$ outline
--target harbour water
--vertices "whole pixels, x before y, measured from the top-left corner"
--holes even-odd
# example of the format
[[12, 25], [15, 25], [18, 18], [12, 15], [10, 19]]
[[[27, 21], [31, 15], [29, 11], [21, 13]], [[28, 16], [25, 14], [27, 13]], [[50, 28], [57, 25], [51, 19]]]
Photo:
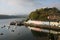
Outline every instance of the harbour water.
[[49, 40], [48, 34], [46, 33], [41, 33], [33, 31], [32, 31], [28, 28], [24, 26], [19, 26], [9, 25], [10, 22], [15, 21], [15, 20], [20, 21], [26, 18], [15, 18], [13, 19], [0, 19], [0, 40]]
[[18, 20], [19, 21], [25, 19], [23, 18], [16, 18], [14, 19], [0, 19], [0, 40], [34, 40], [33, 34], [32, 33], [29, 29], [24, 26], [9, 26], [9, 23], [13, 21]]

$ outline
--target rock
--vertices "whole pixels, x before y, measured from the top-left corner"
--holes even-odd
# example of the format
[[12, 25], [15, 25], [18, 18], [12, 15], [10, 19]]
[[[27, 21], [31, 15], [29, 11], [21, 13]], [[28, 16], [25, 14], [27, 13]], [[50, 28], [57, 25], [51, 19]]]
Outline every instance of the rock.
[[5, 24], [4, 27], [6, 27]]
[[0, 33], [0, 35], [3, 35], [3, 33]]
[[3, 28], [7, 26], [4, 25], [4, 26], [0, 28]]
[[13, 32], [16, 30], [11, 30]]
[[15, 22], [11, 22], [10, 25], [15, 25], [16, 23]]
[[10, 25], [13, 25], [20, 26], [24, 25], [23, 22], [24, 21], [13, 21], [15, 22], [11, 22]]

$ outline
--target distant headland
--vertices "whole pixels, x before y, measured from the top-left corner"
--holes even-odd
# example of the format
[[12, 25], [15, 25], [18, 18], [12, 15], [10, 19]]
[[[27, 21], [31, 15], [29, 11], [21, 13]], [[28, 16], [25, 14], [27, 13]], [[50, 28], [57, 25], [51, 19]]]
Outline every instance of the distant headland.
[[15, 18], [26, 18], [28, 16], [26, 15], [0, 15], [0, 19], [4, 19]]

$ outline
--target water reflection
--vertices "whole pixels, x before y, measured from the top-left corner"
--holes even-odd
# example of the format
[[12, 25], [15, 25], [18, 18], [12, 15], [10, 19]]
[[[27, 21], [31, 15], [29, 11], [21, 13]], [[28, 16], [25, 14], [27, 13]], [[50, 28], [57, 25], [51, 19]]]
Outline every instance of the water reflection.
[[[21, 18], [17, 19], [8, 19], [0, 20], [0, 40], [44, 40], [46, 39], [47, 40], [46, 34], [45, 36], [41, 36], [45, 34], [41, 33], [43, 34], [29, 30], [27, 27], [23, 26], [12, 26], [14, 25], [10, 26], [9, 23], [15, 20], [19, 20], [18, 21], [23, 19], [24, 18]], [[13, 30], [15, 31], [12, 31]], [[38, 38], [39, 39], [37, 39], [37, 38]]]
[[13, 26], [5, 25], [5, 28], [4, 26], [0, 28], [0, 40], [34, 40], [34, 38], [32, 32], [27, 28], [23, 26]]
[[38, 32], [31, 30], [30, 31], [27, 27], [23, 26], [17, 26], [11, 25], [13, 26], [7, 25], [4, 26], [6, 27], [2, 26], [5, 28], [0, 28], [0, 39], [3, 40], [46, 40], [44, 39], [48, 40], [48, 36], [47, 33]]
[[[1, 19], [0, 22], [0, 34], [3, 34], [1, 35], [0, 36], [0, 40], [34, 40], [34, 37], [31, 31], [32, 30], [30, 30], [24, 26], [10, 26], [9, 23], [15, 20], [19, 21], [24, 19], [26, 18], [18, 18], [14, 19]], [[14, 30], [14, 32], [11, 31]], [[5, 25], [5, 26], [4, 27], [4, 25]]]

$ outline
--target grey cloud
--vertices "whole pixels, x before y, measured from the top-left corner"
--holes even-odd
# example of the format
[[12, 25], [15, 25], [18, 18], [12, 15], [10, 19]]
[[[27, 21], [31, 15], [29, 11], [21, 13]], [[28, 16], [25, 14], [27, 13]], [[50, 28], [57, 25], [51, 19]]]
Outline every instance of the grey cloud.
[[[28, 14], [32, 11], [38, 8], [47, 7], [51, 7], [55, 6], [53, 2], [53, 5], [49, 4], [50, 5], [43, 5], [44, 3], [43, 2], [48, 0], [0, 0], [0, 9], [1, 7], [0, 12], [4, 14], [9, 14], [7, 13], [11, 14], [15, 14], [13, 13], [18, 14], [24, 13], [22, 14]], [[56, 7], [60, 8], [60, 5], [59, 7], [60, 4], [57, 4], [56, 3]]]

